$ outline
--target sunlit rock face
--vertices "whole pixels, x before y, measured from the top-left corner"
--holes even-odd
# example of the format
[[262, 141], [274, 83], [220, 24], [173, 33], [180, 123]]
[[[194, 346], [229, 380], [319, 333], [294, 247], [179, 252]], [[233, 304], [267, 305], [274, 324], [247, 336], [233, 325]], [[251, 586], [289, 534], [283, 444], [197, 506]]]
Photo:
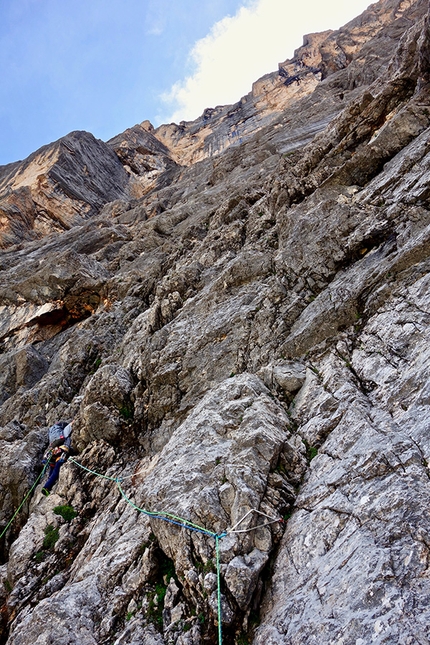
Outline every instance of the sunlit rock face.
[[[209, 109], [195, 122], [154, 128], [146, 120], [104, 144], [86, 133], [73, 133], [2, 170], [0, 284], [0, 533], [40, 474], [50, 424], [74, 418], [73, 443], [78, 456], [61, 467], [60, 478], [49, 497], [41, 495], [41, 480], [2, 538], [0, 572], [1, 644], [14, 645], [57, 643], [61, 645], [199, 645], [218, 642], [219, 601], [226, 645], [351, 645], [429, 643], [429, 414], [430, 222], [429, 218], [430, 46], [428, 2], [378, 2], [340, 31], [309, 35], [292, 58], [255, 83], [251, 93], [235, 105]], [[139, 510], [168, 513], [169, 523]]]

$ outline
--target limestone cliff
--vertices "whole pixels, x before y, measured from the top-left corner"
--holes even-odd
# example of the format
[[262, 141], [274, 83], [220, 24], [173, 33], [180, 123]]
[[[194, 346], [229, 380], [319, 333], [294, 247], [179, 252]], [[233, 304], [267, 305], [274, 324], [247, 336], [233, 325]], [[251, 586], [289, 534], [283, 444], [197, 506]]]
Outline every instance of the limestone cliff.
[[[1, 170], [0, 353], [0, 496], [2, 645], [120, 645], [196, 645], [219, 642], [219, 604], [223, 642], [229, 645], [346, 645], [430, 643], [429, 387], [430, 247], [430, 33], [428, 0], [381, 0], [339, 31], [307, 36], [293, 58], [255, 83], [251, 93], [233, 106], [210, 108], [195, 122], [156, 128], [144, 121], [104, 144], [87, 133], [74, 133]], [[17, 506], [39, 477], [49, 424], [75, 418], [73, 438], [78, 455], [62, 467], [59, 481], [49, 498], [41, 495], [41, 482], [5, 532]]]

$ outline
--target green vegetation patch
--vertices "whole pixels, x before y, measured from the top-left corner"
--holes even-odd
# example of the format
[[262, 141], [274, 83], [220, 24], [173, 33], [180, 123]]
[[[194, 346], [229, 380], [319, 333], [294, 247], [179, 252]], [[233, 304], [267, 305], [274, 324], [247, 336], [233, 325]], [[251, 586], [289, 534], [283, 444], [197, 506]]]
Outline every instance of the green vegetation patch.
[[44, 529], [45, 537], [43, 543], [43, 548], [47, 550], [52, 549], [55, 544], [59, 538], [59, 529], [54, 527], [54, 526], [50, 524]]
[[312, 447], [309, 447], [309, 461], [311, 461], [318, 453], [318, 448], [314, 446], [310, 446]]
[[304, 443], [306, 448], [306, 452], [307, 458], [309, 462], [317, 456], [318, 452], [318, 447], [314, 446], [312, 446], [305, 440], [303, 440]]
[[210, 559], [208, 559], [205, 564], [199, 561], [198, 560], [195, 564], [197, 570], [205, 575], [208, 573], [215, 572], [216, 568], [214, 562]]
[[124, 404], [119, 410], [119, 412], [122, 418], [126, 420], [131, 420], [134, 416], [134, 408], [131, 402], [127, 404]]
[[57, 515], [61, 516], [66, 522], [69, 522], [74, 519], [77, 515], [77, 513], [72, 506], [66, 505], [60, 505], [53, 508], [53, 512]]
[[160, 550], [157, 555], [159, 560], [158, 579], [155, 585], [155, 590], [150, 592], [148, 595], [148, 607], [147, 616], [148, 620], [160, 628], [164, 622], [162, 617], [166, 592], [171, 578], [178, 582], [177, 576], [175, 570], [173, 561], [162, 552]]

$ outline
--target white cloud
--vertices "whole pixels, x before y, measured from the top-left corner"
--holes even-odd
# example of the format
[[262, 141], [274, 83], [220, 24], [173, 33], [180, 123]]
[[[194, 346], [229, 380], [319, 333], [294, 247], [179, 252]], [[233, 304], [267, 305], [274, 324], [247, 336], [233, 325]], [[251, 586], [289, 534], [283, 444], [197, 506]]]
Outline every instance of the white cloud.
[[298, 0], [253, 0], [240, 8], [234, 17], [228, 16], [214, 25], [208, 35], [194, 44], [190, 56], [193, 71], [191, 75], [175, 83], [170, 90], [161, 97], [164, 102], [170, 105], [172, 111], [168, 118], [162, 118], [163, 122], [195, 119], [207, 108], [236, 102], [251, 90], [252, 83], [266, 73], [276, 70], [278, 63], [292, 56], [294, 50], [302, 44], [302, 36], [307, 33], [338, 28], [362, 12], [372, 2], [364, 0]]

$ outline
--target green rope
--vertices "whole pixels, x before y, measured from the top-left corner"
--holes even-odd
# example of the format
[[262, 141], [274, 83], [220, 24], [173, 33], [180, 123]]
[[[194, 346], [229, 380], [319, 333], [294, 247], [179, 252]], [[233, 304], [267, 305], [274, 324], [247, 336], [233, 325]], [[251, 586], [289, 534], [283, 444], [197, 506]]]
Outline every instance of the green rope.
[[201, 532], [215, 539], [217, 579], [217, 605], [218, 627], [218, 645], [222, 645], [222, 617], [221, 594], [220, 559], [219, 540], [225, 537], [226, 533], [218, 534], [210, 531], [200, 526], [173, 514], [162, 512], [152, 512], [141, 508], [135, 504], [132, 500], [128, 498], [121, 486], [119, 477], [115, 478], [107, 476], [87, 468], [80, 463], [71, 458], [72, 462], [94, 475], [116, 482], [119, 492], [128, 504], [136, 510], [149, 516], [174, 523], [181, 522], [182, 527]]
[[180, 523], [180, 525], [186, 528], [200, 532], [211, 537], [215, 537], [216, 534], [185, 519], [175, 515], [161, 511], [156, 511], [152, 512], [139, 507], [131, 500], [127, 496], [123, 490], [118, 479], [117, 481], [117, 485], [120, 492], [126, 502], [136, 510], [142, 513], [152, 517], [168, 521], [172, 520], [174, 524]]
[[137, 510], [152, 516], [159, 516], [161, 515], [186, 524], [191, 527], [199, 530], [214, 537], [216, 534], [204, 528], [185, 519], [169, 513], [161, 511], [162, 512], [152, 512], [142, 509], [138, 507], [127, 497], [119, 483], [121, 478], [117, 477], [110, 477], [89, 469], [78, 462], [74, 458], [68, 459], [88, 472], [97, 476], [103, 478], [116, 482], [121, 493], [125, 500]]
[[47, 463], [40, 474], [37, 478], [33, 485], [24, 498], [11, 519], [4, 529], [0, 535], [0, 539], [2, 538], [8, 529], [19, 512], [24, 504], [35, 488], [40, 480], [43, 476], [49, 464]]
[[213, 537], [215, 537], [216, 533], [210, 531], [200, 526], [182, 518], [176, 516], [172, 514], [163, 512], [159, 512], [161, 513], [157, 513], [157, 515], [162, 515], [169, 518], [186, 523], [189, 526], [212, 536]]
[[215, 534], [216, 556], [217, 582], [217, 601], [218, 623], [218, 641], [219, 645], [222, 645], [222, 618], [221, 595], [221, 591], [220, 568], [220, 559], [219, 542], [220, 536]]
[[75, 460], [72, 457], [68, 459], [80, 467], [84, 470], [99, 477], [112, 481], [117, 482], [119, 478], [110, 477], [102, 474], [95, 471], [91, 470]]

